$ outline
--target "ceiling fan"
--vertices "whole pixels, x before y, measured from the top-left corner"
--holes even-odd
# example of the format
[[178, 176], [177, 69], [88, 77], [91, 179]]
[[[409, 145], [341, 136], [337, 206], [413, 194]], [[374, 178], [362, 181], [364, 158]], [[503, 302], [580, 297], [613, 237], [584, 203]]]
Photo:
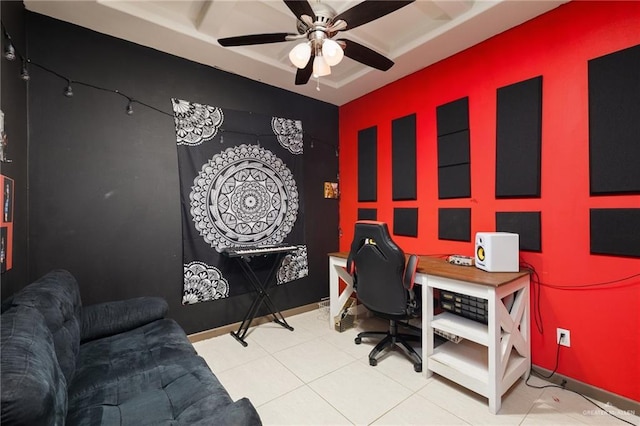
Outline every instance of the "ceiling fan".
[[298, 19], [297, 26], [298, 34], [290, 33], [271, 33], [244, 35], [218, 39], [219, 44], [224, 47], [228, 47], [282, 42], [306, 39], [294, 47], [289, 54], [289, 58], [298, 69], [295, 80], [295, 85], [305, 85], [313, 74], [315, 78], [331, 74], [330, 67], [336, 65], [346, 56], [365, 65], [384, 71], [391, 68], [394, 62], [364, 45], [343, 38], [332, 40], [339, 32], [355, 28], [391, 13], [411, 3], [416, 0], [395, 0], [391, 1], [365, 0], [339, 14], [328, 5], [320, 2], [310, 3], [306, 0], [284, 0], [285, 4]]

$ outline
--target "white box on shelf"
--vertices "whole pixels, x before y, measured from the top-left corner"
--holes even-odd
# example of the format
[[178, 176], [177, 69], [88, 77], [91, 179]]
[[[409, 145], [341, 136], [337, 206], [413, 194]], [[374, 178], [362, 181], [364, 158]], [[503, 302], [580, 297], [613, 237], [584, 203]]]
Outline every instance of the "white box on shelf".
[[480, 269], [490, 272], [519, 272], [519, 235], [515, 233], [501, 232], [477, 232], [475, 242], [475, 266]]

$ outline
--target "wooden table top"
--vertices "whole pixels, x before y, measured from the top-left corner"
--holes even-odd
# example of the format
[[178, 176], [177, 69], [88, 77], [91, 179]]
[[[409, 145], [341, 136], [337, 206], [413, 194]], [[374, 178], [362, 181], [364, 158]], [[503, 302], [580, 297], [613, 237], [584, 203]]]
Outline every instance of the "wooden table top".
[[[529, 274], [531, 271], [521, 268], [519, 272], [487, 272], [475, 267], [463, 266], [451, 264], [444, 259], [431, 256], [419, 256], [419, 260], [417, 268], [417, 272], [425, 274], [463, 281], [488, 286], [496, 287], [507, 284], [513, 281]], [[329, 256], [347, 259], [349, 252], [332, 252], [327, 255]]]

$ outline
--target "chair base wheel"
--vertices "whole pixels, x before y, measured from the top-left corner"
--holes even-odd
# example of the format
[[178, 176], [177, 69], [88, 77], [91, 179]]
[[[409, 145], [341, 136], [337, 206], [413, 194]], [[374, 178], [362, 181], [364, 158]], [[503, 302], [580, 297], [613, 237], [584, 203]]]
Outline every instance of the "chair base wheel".
[[360, 337], [356, 337], [355, 340], [354, 338], [355, 344], [361, 344], [362, 340]]
[[377, 364], [377, 360], [375, 359], [371, 359], [370, 357], [369, 362], [370, 366], [376, 366]]
[[414, 371], [417, 372], [422, 372], [422, 364], [420, 363], [416, 364], [414, 364]]

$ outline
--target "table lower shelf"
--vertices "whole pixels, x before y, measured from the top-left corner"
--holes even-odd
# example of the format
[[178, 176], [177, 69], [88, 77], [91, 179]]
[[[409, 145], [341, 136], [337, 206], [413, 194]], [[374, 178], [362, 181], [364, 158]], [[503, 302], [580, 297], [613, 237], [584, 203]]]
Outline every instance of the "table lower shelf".
[[[459, 343], [447, 342], [437, 347], [434, 352], [427, 360], [427, 369], [444, 377], [448, 378], [473, 391], [486, 397], [490, 397], [490, 377], [488, 365], [488, 347], [464, 340]], [[497, 378], [501, 395], [521, 376], [527, 372], [529, 365], [527, 358], [520, 356], [516, 351], [512, 349], [503, 378]]]
[[443, 331], [472, 341], [485, 346], [489, 346], [489, 339], [488, 330], [486, 325], [449, 312], [442, 312], [434, 317], [431, 325], [434, 329], [438, 329]]

